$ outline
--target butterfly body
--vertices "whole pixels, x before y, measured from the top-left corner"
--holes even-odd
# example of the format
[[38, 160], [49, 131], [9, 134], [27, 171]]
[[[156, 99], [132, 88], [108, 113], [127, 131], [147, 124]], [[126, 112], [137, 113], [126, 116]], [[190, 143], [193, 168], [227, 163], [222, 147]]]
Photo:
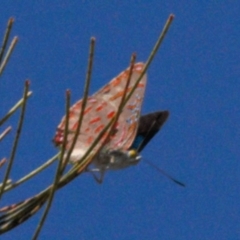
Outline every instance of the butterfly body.
[[109, 170], [119, 170], [132, 166], [136, 165], [140, 160], [141, 158], [141, 156], [135, 153], [137, 152], [133, 151], [128, 151], [116, 150], [112, 150], [114, 151], [109, 151], [105, 153], [101, 152], [94, 160], [93, 163], [95, 167], [96, 170], [94, 171], [97, 171], [97, 169], [104, 171]]

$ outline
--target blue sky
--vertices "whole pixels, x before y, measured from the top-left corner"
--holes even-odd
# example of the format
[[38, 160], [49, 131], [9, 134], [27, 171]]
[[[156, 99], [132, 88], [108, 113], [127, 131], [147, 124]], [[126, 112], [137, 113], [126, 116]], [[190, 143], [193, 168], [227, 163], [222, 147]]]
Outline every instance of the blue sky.
[[[16, 180], [44, 162], [57, 152], [51, 142], [56, 128], [64, 113], [64, 96], [66, 88], [72, 90], [72, 103], [81, 98], [86, 70], [90, 36], [95, 36], [97, 40], [91, 87], [91, 94], [128, 66], [131, 52], [136, 52], [138, 61], [145, 61], [154, 45], [169, 14], [174, 13], [175, 19], [165, 39], [148, 72], [148, 83], [142, 113], [168, 109], [170, 113], [170, 118], [160, 132], [144, 150], [142, 155], [178, 179], [186, 183], [187, 187], [182, 188], [172, 183], [143, 161], [135, 167], [121, 171], [108, 173], [102, 185], [97, 184], [88, 174], [80, 176], [56, 194], [53, 205], [39, 239], [180, 239], [240, 239], [240, 211], [239, 202], [240, 196], [239, 129], [240, 115], [239, 110], [240, 68], [239, 17], [240, 1], [218, 1], [124, 1], [30, 1], [1, 1], [0, 32], [4, 32], [7, 20], [12, 16], [16, 18], [12, 35], [19, 35], [19, 42], [7, 67], [0, 81], [0, 112], [1, 116], [22, 96], [24, 79], [31, 79], [31, 88], [33, 95], [29, 101], [20, 145], [11, 177]], [[2, 201], [2, 205], [22, 200], [40, 191], [51, 183], [56, 168], [56, 164], [33, 180], [5, 195]], [[30, 239], [41, 216], [40, 212], [34, 217], [5, 235], [5, 239]], [[12, 132], [1, 145], [1, 157], [8, 156], [14, 134]], [[17, 114], [8, 122], [15, 128], [18, 118]]]

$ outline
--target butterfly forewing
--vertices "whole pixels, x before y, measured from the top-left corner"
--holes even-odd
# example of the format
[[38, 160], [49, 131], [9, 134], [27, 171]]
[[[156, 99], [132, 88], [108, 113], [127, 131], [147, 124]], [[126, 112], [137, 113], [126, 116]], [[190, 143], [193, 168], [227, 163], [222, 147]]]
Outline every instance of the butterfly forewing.
[[[121, 73], [102, 88], [90, 97], [88, 98], [86, 107], [84, 111], [84, 115], [79, 135], [70, 160], [75, 161], [79, 160], [86, 152], [98, 135], [115, 115], [119, 108], [129, 74], [129, 68]], [[122, 111], [111, 137], [104, 147], [107, 149], [114, 149], [127, 150], [131, 145], [134, 140], [136, 134], [146, 83], [146, 75], [144, 75], [132, 95], [127, 102]], [[77, 128], [78, 124], [79, 115], [82, 108], [82, 99], [75, 104], [70, 108], [69, 129], [66, 150], [69, 150]], [[127, 92], [127, 96], [138, 79], [144, 67], [143, 63], [136, 63], [134, 67]], [[61, 145], [63, 140], [63, 135], [65, 123], [65, 117], [64, 117], [58, 127], [54, 140], [57, 145]], [[99, 145], [103, 143], [107, 134], [105, 134], [98, 144]]]
[[[146, 83], [146, 75], [144, 75], [139, 83], [137, 87], [127, 102], [122, 111], [118, 120], [115, 133], [111, 140], [108, 144], [107, 147], [111, 149], [118, 149], [127, 150], [131, 145], [135, 137], [138, 125], [140, 115], [141, 107], [144, 95]], [[106, 85], [95, 94], [96, 98], [103, 99], [108, 103], [114, 108], [114, 114], [117, 112], [122, 99], [129, 74], [129, 68], [113, 79]], [[129, 94], [136, 82], [140, 76], [144, 67], [144, 63], [138, 63], [134, 65], [134, 66], [129, 85], [127, 91], [127, 95]], [[107, 112], [103, 108], [103, 112], [105, 111], [105, 116], [114, 116], [112, 110]], [[110, 119], [106, 119], [107, 123]]]

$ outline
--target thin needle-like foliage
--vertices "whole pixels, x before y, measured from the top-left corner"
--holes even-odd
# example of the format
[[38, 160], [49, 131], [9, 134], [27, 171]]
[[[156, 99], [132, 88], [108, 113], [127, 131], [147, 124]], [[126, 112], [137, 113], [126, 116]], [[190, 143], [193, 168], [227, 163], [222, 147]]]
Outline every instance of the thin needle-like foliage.
[[2, 61], [2, 59], [4, 55], [8, 41], [9, 37], [14, 21], [14, 19], [12, 18], [10, 18], [7, 24], [6, 30], [3, 38], [3, 41], [0, 52], [0, 64]]
[[67, 142], [68, 128], [69, 122], [69, 118], [70, 98], [70, 91], [67, 91], [66, 94], [66, 115], [65, 130], [64, 135], [63, 146], [61, 150], [60, 158], [57, 170], [53, 184], [50, 191], [49, 197], [47, 202], [46, 207], [41, 219], [40, 220], [35, 232], [32, 238], [33, 240], [37, 239], [38, 236], [43, 226], [45, 220], [50, 209], [53, 199], [56, 189], [57, 191], [57, 186], [63, 172], [66, 165], [66, 164], [63, 165], [65, 150], [65, 149]]
[[15, 138], [13, 144], [9, 161], [5, 175], [3, 181], [2, 186], [0, 189], [0, 200], [4, 190], [4, 188], [7, 182], [14, 160], [18, 145], [20, 136], [22, 129], [25, 113], [26, 105], [27, 101], [27, 97], [29, 86], [29, 81], [26, 81], [25, 86], [23, 97], [23, 103], [21, 112], [17, 129]]
[[90, 43], [90, 48], [88, 65], [86, 78], [85, 83], [83, 98], [81, 111], [80, 111], [78, 123], [75, 135], [74, 136], [72, 144], [67, 155], [66, 159], [69, 159], [76, 143], [78, 135], [79, 135], [81, 126], [82, 124], [84, 112], [86, 107], [89, 90], [90, 85], [90, 81], [92, 72], [93, 61], [94, 51], [95, 42], [95, 38], [91, 38]]
[[[0, 126], [6, 122], [18, 109], [19, 108], [21, 107], [24, 102], [24, 98], [20, 99], [8, 112], [8, 113], [4, 114], [6, 115], [4, 116], [0, 119]], [[30, 97], [32, 94], [31, 90], [30, 92], [29, 90], [26, 96], [26, 98]]]
[[[95, 38], [91, 38], [90, 45], [88, 65], [84, 90], [81, 110], [79, 114], [77, 128], [73, 138], [72, 144], [66, 153], [65, 149], [67, 142], [69, 119], [70, 97], [70, 92], [67, 90], [66, 99], [66, 117], [63, 143], [58, 154], [54, 156], [39, 167], [15, 182], [11, 183], [9, 178], [17, 148], [24, 118], [26, 102], [28, 98], [33, 93], [28, 90], [29, 85], [27, 81], [23, 98], [17, 103], [9, 111], [0, 121], [0, 126], [4, 123], [21, 107], [22, 111], [21, 112], [17, 131], [9, 161], [5, 177], [0, 189], [0, 196], [6, 192], [18, 186], [33, 177], [51, 164], [57, 159], [59, 159], [59, 161], [55, 176], [52, 184], [34, 196], [28, 199], [13, 205], [8, 206], [0, 209], [0, 212], [6, 212], [0, 216], [0, 234], [10, 230], [28, 219], [35, 213], [47, 202], [46, 207], [33, 236], [33, 239], [37, 239], [43, 226], [45, 220], [52, 204], [55, 192], [62, 187], [66, 185], [76, 177], [85, 171], [94, 158], [97, 156], [108, 140], [121, 113], [124, 107], [134, 92], [140, 81], [146, 72], [158, 50], [173, 20], [174, 16], [170, 15], [152, 51], [139, 78], [130, 92], [127, 95], [127, 91], [131, 77], [132, 71], [136, 57], [135, 54], [132, 55], [130, 63], [130, 69], [128, 78], [120, 104], [120, 106], [114, 117], [110, 120], [103, 130], [98, 134], [92, 144], [81, 159], [71, 166], [69, 170], [65, 171], [78, 137], [81, 130], [82, 123], [84, 120], [84, 111], [87, 104], [90, 82], [92, 71], [93, 61], [95, 42]], [[10, 18], [7, 28], [0, 53], [0, 77], [17, 42], [17, 36], [13, 39], [8, 50], [5, 55], [4, 55], [12, 26], [14, 20]], [[99, 147], [99, 142], [104, 136], [106, 136], [103, 143]]]
[[0, 141], [3, 140], [4, 137], [12, 130], [11, 126], [7, 127], [0, 135]]

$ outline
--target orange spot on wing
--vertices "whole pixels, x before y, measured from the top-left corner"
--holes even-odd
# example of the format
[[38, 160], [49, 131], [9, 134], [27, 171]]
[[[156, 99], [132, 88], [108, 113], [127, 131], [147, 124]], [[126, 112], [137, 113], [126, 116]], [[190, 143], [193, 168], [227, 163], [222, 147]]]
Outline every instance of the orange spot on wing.
[[101, 118], [99, 117], [95, 117], [97, 118], [93, 118], [92, 121], [91, 119], [89, 123], [92, 124], [97, 122], [101, 120]]
[[101, 105], [97, 107], [96, 110], [97, 112], [103, 109], [103, 106]]
[[73, 126], [71, 130], [74, 131], [76, 130], [78, 126], [78, 122], [76, 122]]
[[84, 115], [88, 113], [92, 108], [92, 106], [87, 107], [84, 111]]
[[69, 111], [69, 119], [72, 118], [75, 114], [74, 113], [74, 109], [73, 109]]
[[[111, 100], [112, 101], [117, 99], [118, 98], [123, 96], [124, 92], [125, 91], [120, 91], [117, 93], [108, 100]], [[130, 92], [132, 88], [133, 87], [129, 87], [127, 90], [127, 92]]]
[[102, 110], [107, 104], [105, 101], [104, 103], [103, 103], [96, 108], [95, 110], [98, 112]]
[[89, 127], [85, 129], [85, 132], [89, 132], [90, 128]]
[[82, 105], [82, 101], [80, 101], [76, 103], [75, 106], [81, 107], [80, 106]]
[[99, 126], [95, 129], [95, 133], [99, 133], [103, 128], [104, 130], [104, 125], [101, 125]]
[[131, 132], [135, 130], [136, 126], [136, 122], [133, 123], [128, 127], [128, 131]]
[[136, 105], [127, 105], [127, 109], [132, 110], [136, 108]]
[[119, 92], [110, 98], [109, 100], [112, 101], [122, 96], [123, 96], [123, 91]]
[[82, 103], [82, 101], [79, 101], [73, 105], [70, 110], [70, 115], [72, 111], [73, 114], [75, 112], [73, 111], [80, 110]]
[[109, 92], [111, 88], [109, 84], [107, 84], [102, 90], [102, 92], [106, 94], [107, 93]]
[[91, 135], [87, 140], [87, 144], [91, 144], [93, 141], [93, 137]]
[[141, 88], [145, 86], [145, 84], [141, 83], [139, 83], [137, 87], [140, 87]]
[[111, 82], [111, 86], [113, 87], [116, 87], [121, 81], [121, 76], [120, 76], [116, 78]]
[[124, 79], [128, 78], [130, 71], [128, 68], [127, 70], [126, 70], [121, 74], [121, 78], [126, 78]]
[[125, 72], [124, 72], [121, 77], [123, 78], [127, 78], [128, 76], [129, 75]]
[[82, 101], [81, 101], [77, 102], [77, 103], [73, 105], [72, 109], [73, 111], [80, 110], [82, 103]]
[[111, 111], [111, 112], [107, 114], [107, 118], [110, 119], [115, 115], [115, 111]]
[[106, 139], [106, 138], [108, 135], [108, 133], [104, 133], [103, 137], [102, 138], [102, 139]]

